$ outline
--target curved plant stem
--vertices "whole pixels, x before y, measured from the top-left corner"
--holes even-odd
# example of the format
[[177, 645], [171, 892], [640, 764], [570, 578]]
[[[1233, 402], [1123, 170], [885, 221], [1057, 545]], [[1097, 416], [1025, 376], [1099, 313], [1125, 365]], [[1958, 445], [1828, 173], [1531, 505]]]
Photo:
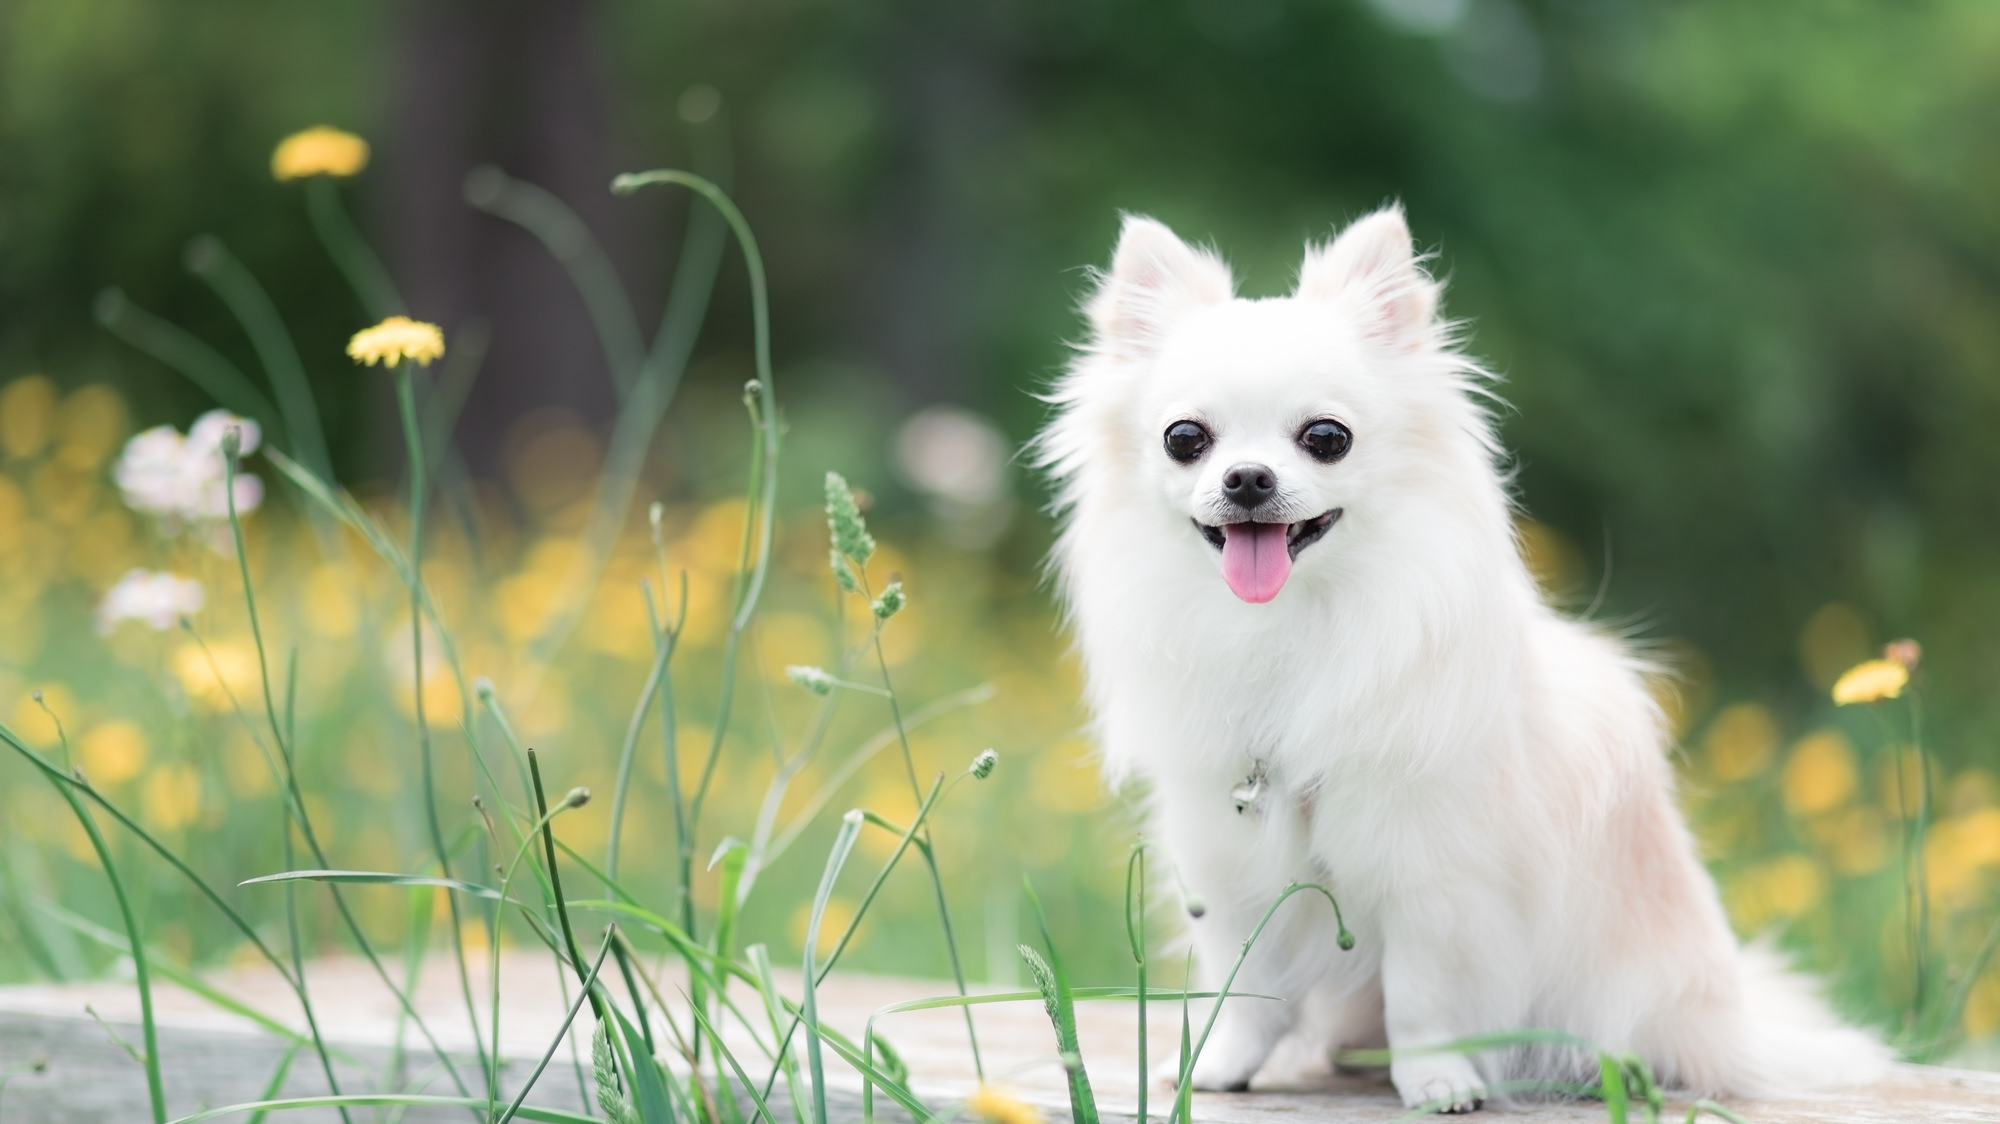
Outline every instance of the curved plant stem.
[[404, 302], [385, 266], [357, 229], [341, 203], [337, 185], [331, 177], [313, 176], [304, 185], [308, 215], [317, 236], [371, 317], [378, 321], [405, 311]]
[[660, 327], [614, 424], [599, 485], [582, 538], [587, 549], [579, 555], [563, 588], [573, 591], [550, 617], [552, 622], [533, 642], [527, 684], [531, 691], [539, 675], [573, 632], [588, 605], [587, 592], [596, 587], [627, 517], [650, 448], [679, 385], [706, 314], [728, 234], [711, 209], [697, 208], [691, 218]]
[[613, 386], [621, 403], [630, 397], [641, 375], [646, 350], [636, 314], [608, 255], [576, 212], [559, 197], [533, 183], [512, 178], [491, 165], [475, 168], [466, 176], [463, 195], [471, 206], [518, 225], [538, 239], [569, 275], [590, 316], [610, 370]]
[[616, 879], [620, 850], [620, 839], [627, 795], [641, 729], [654, 698], [660, 693], [674, 647], [671, 638], [661, 641], [655, 628], [656, 643], [654, 660], [629, 722], [621, 750], [613, 795], [604, 868], [610, 877]]
[[102, 867], [120, 913], [134, 967], [135, 985], [139, 994], [143, 1043], [140, 1059], [144, 1067], [153, 1121], [159, 1124], [167, 1118], [151, 983], [144, 941], [122, 880], [117, 871], [109, 848], [88, 810], [69, 787], [58, 784], [57, 789], [86, 833]]
[[267, 432], [280, 433], [281, 421], [275, 405], [236, 366], [196, 336], [136, 306], [118, 288], [107, 288], [100, 293], [93, 309], [100, 324], [128, 344], [148, 354], [181, 375], [225, 409], [257, 421]]
[[[1239, 954], [1222, 985], [1215, 990], [1222, 996], [1231, 995], [1236, 976], [1263, 932], [1279, 908], [1293, 895], [1308, 890], [1316, 892], [1326, 899], [1335, 912], [1338, 931], [1338, 945], [1344, 951], [1352, 948], [1354, 939], [1345, 926], [1337, 900], [1331, 892], [1316, 883], [1302, 883], [1295, 881], [1289, 884], [1271, 904], [1241, 947]], [[1194, 1042], [1191, 1050], [1183, 1060], [1177, 1085], [1182, 1091], [1188, 1088], [1193, 1065], [1200, 1055], [1219, 1017], [1223, 999], [1217, 998], [1200, 1035]]]
[[[398, 407], [405, 439], [410, 483], [410, 544], [408, 562], [414, 712], [427, 825], [442, 878], [453, 878], [437, 807], [434, 756], [425, 706], [424, 642], [425, 598], [422, 579], [422, 555], [427, 485], [422, 439], [413, 388], [413, 364], [405, 360], [398, 368], [395, 379]], [[481, 1072], [490, 1072], [476, 1019], [477, 1005], [473, 995], [463, 944], [463, 920], [456, 895], [448, 897], [452, 951]]]
[[249, 270], [215, 237], [204, 235], [190, 241], [185, 257], [187, 268], [211, 287], [243, 326], [263, 365], [292, 446], [301, 461], [326, 478], [331, 478], [330, 460], [316, 404], [298, 352], [275, 306]]
[[264, 940], [260, 933], [203, 878], [141, 825], [108, 800], [82, 777], [69, 774], [32, 749], [6, 725], [0, 723], [0, 741], [27, 760], [53, 782], [76, 790], [108, 814], [187, 880], [203, 898], [216, 908], [277, 972], [297, 998], [330, 1089], [338, 1090], [332, 1059], [319, 1033], [315, 1012], [303, 980], [294, 976], [288, 965]]
[[[878, 670], [886, 691], [899, 745], [914, 798], [922, 801], [924, 795], [917, 776], [899, 699], [895, 692], [881, 638], [885, 620], [879, 614], [874, 623], [872, 643]], [[930, 832], [926, 829], [920, 838], [921, 850], [933, 888], [955, 983], [961, 997], [969, 993], [941, 876], [931, 844]], [[982, 1082], [986, 1079], [971, 1007], [962, 1010], [977, 1076]], [[873, 601], [865, 564], [857, 567], [863, 598]]]

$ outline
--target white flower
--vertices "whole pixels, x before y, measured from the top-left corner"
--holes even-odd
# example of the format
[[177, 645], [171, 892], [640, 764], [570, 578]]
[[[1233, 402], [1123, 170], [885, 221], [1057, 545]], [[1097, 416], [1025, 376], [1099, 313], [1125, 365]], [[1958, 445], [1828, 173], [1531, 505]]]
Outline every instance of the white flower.
[[[255, 422], [215, 409], [198, 418], [185, 437], [169, 425], [152, 428], [131, 437], [114, 468], [114, 477], [129, 507], [158, 517], [170, 524], [219, 520], [227, 518], [229, 497], [224, 491], [225, 465], [221, 449], [224, 436], [232, 428], [239, 432], [243, 456], [255, 451], [260, 441], [260, 430]], [[256, 509], [263, 496], [263, 485], [257, 477], [238, 472], [233, 493], [239, 514]]]
[[180, 578], [170, 573], [134, 569], [129, 571], [106, 594], [97, 610], [97, 627], [100, 634], [108, 634], [124, 621], [141, 621], [160, 631], [171, 628], [182, 618], [200, 610], [205, 601], [203, 587], [194, 580]]

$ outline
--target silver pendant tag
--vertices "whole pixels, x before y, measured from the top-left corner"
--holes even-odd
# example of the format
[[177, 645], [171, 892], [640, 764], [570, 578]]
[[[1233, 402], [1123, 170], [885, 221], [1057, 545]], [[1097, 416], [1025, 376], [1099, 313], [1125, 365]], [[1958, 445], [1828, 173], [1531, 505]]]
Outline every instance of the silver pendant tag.
[[1266, 780], [1263, 770], [1259, 767], [1253, 771], [1231, 790], [1230, 795], [1239, 814], [1259, 811], [1259, 804], [1266, 786]]

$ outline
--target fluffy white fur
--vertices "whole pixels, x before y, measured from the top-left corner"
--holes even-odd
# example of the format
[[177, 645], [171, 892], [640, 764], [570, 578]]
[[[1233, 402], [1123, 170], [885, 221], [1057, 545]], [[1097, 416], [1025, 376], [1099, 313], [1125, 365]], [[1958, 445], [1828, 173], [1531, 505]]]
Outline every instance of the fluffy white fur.
[[[1481, 367], [1461, 351], [1396, 207], [1359, 219], [1329, 244], [1308, 248], [1295, 294], [1270, 300], [1236, 299], [1227, 266], [1150, 219], [1131, 217], [1087, 310], [1093, 333], [1052, 395], [1059, 411], [1037, 448], [1059, 488], [1063, 528], [1053, 559], [1082, 653], [1107, 775], [1144, 782], [1152, 836], [1206, 912], [1190, 926], [1204, 986], [1217, 986], [1258, 919], [1289, 880], [1320, 882], [1337, 894], [1358, 944], [1340, 952], [1330, 909], [1310, 894], [1289, 901], [1249, 957], [1235, 987], [1287, 1001], [1231, 1000], [1193, 1076], [1198, 1088], [1243, 1088], [1287, 1031], [1314, 1032], [1325, 1049], [1386, 1044], [1399, 1051], [1487, 1032], [1554, 1027], [1645, 1058], [1668, 1085], [1712, 1094], [1775, 1095], [1868, 1078], [1886, 1058], [1872, 1037], [1847, 1027], [1767, 953], [1738, 946], [1674, 802], [1667, 729], [1648, 685], [1654, 671], [1613, 634], [1560, 615], [1543, 600], [1521, 559]], [[1275, 469], [1285, 522], [1343, 509], [1326, 536], [1299, 553], [1289, 580], [1269, 604], [1239, 601], [1220, 575], [1220, 555], [1193, 524], [1225, 522], [1220, 476], [1246, 460]], [[1390, 1074], [1405, 1103], [1476, 1108], [1491, 1081], [1522, 1077], [1592, 1077], [1573, 1051], [1519, 1048], [1485, 1055], [1398, 1053]], [[1345, 459], [1321, 465], [1295, 443], [1301, 425], [1324, 416], [1345, 422], [1355, 437]], [[1215, 445], [1191, 466], [1164, 454], [1162, 432], [1182, 418], [1208, 426]], [[1268, 792], [1240, 813], [1230, 793], [1261, 765]]]

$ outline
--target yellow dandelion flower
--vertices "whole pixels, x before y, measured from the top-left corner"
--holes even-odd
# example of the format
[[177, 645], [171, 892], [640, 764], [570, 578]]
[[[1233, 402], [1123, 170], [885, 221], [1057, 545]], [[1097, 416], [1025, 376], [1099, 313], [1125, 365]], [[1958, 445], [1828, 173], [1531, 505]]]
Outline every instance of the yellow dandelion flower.
[[1043, 1114], [1035, 1107], [983, 1083], [966, 1104], [967, 1113], [988, 1124], [1044, 1124]]
[[445, 345], [441, 331], [436, 325], [399, 316], [391, 316], [377, 325], [356, 333], [349, 342], [347, 354], [359, 364], [391, 366], [404, 359], [426, 367], [444, 355]]
[[1909, 680], [1910, 670], [1903, 663], [1888, 659], [1873, 659], [1854, 666], [1839, 677], [1832, 690], [1833, 701], [1840, 705], [1875, 702], [1885, 699], [1899, 697]]
[[273, 152], [271, 165], [273, 177], [281, 182], [321, 175], [345, 178], [357, 174], [367, 165], [371, 149], [366, 141], [355, 135], [329, 126], [316, 126], [286, 137]]

